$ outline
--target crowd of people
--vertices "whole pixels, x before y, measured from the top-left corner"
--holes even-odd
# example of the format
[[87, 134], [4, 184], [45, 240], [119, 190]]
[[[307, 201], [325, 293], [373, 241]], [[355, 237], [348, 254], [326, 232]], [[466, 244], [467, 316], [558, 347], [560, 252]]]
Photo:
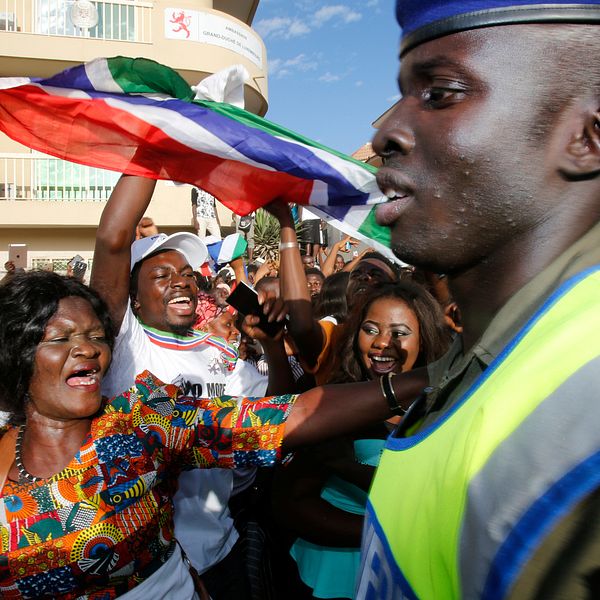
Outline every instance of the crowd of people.
[[[358, 391], [354, 415], [341, 388], [319, 389], [283, 324], [288, 315], [273, 265], [245, 270], [242, 256], [231, 261], [229, 268], [209, 278], [199, 273], [209, 256], [203, 240], [193, 233], [140, 235], [140, 222], [150, 202], [155, 181], [123, 175], [109, 200], [98, 227], [93, 270], [89, 288], [75, 277], [40, 271], [16, 273], [1, 286], [3, 364], [2, 408], [7, 411], [9, 424], [2, 441], [14, 443], [3, 494], [6, 524], [15, 534], [7, 543], [8, 570], [0, 581], [1, 593], [33, 597], [61, 594], [65, 597], [119, 595], [191, 598], [195, 592], [217, 598], [258, 598], [277, 591], [275, 580], [251, 576], [248, 556], [265, 564], [276, 543], [252, 544], [249, 527], [272, 536], [276, 530], [261, 511], [248, 511], [249, 497], [258, 493], [257, 467], [274, 466], [289, 448], [331, 437], [383, 418], [424, 385], [424, 375], [410, 379], [402, 393], [392, 381], [385, 398], [377, 381]], [[230, 289], [248, 280], [250, 270], [265, 318], [281, 325], [271, 337], [259, 328], [258, 314], [237, 315], [226, 302]], [[261, 502], [269, 503], [271, 485], [262, 475]], [[398, 355], [393, 371], [401, 373], [404, 360]], [[365, 389], [372, 399], [371, 410], [365, 402]], [[12, 564], [28, 565], [22, 570], [10, 568]], [[310, 290], [302, 272], [307, 298]]]
[[[145, 217], [156, 182], [123, 174], [99, 219], [90, 283], [48, 272], [13, 272], [0, 285], [0, 406], [7, 418], [0, 435], [0, 596], [8, 598], [122, 598], [304, 599], [499, 598], [590, 599], [600, 597], [600, 289], [600, 69], [596, 68], [600, 3], [516, 3], [499, 0], [442, 3], [428, 0], [417, 3], [397, 1], [396, 14], [402, 29], [400, 83], [402, 95], [375, 136], [372, 146], [383, 161], [376, 180], [389, 201], [376, 208], [377, 222], [390, 228], [396, 262], [369, 248], [345, 261], [352, 238], [330, 244], [312, 218], [298, 232], [291, 206], [280, 200], [265, 206], [280, 225], [279, 260], [257, 264], [252, 249], [210, 277], [200, 273], [209, 256], [201, 235], [214, 224], [200, 189], [193, 196], [194, 233], [161, 234]], [[227, 301], [246, 284], [255, 291], [247, 310], [237, 312]]]

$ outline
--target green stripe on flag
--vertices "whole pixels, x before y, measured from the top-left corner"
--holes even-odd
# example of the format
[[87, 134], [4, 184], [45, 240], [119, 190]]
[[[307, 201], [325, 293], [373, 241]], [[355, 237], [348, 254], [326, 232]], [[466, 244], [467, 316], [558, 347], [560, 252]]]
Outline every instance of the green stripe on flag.
[[223, 264], [243, 255], [247, 247], [247, 240], [239, 233], [235, 233], [227, 236], [222, 240], [218, 255], [218, 264]]
[[[194, 100], [194, 93], [186, 81], [174, 70], [153, 60], [142, 58], [131, 58], [119, 56], [107, 59], [108, 68], [116, 84], [126, 93], [152, 94], [159, 93], [188, 102], [196, 103], [216, 113], [245, 125], [265, 132], [270, 135], [289, 140], [323, 151], [359, 167], [373, 174], [377, 172], [377, 168], [344, 154], [252, 113], [229, 104], [210, 101]], [[367, 217], [358, 228], [359, 233], [389, 248], [391, 243], [391, 233], [389, 228], [378, 225], [375, 220], [375, 208], [369, 212]], [[232, 249], [231, 257], [242, 256], [247, 244], [241, 235], [236, 244], [244, 247]]]
[[119, 56], [107, 59], [108, 68], [114, 80], [125, 93], [159, 93], [190, 102], [194, 99], [194, 94], [189, 84], [174, 70], [153, 60], [142, 58], [131, 58]]
[[383, 245], [389, 248], [391, 247], [391, 229], [387, 227], [378, 224], [375, 219], [375, 208], [373, 208], [369, 211], [368, 215], [358, 229], [361, 234], [369, 238], [377, 241]]
[[235, 244], [230, 254], [231, 258], [230, 260], [242, 256], [246, 250], [247, 246], [247, 242], [245, 238], [241, 234], [237, 234], [237, 239], [235, 240]]

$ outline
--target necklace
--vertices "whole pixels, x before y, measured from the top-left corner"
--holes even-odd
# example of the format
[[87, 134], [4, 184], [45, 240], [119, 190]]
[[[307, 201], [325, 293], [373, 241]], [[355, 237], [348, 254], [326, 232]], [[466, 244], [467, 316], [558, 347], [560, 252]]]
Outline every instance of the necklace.
[[25, 468], [22, 461], [21, 450], [22, 452], [22, 443], [25, 429], [25, 425], [20, 425], [15, 445], [15, 462], [17, 466], [20, 481], [24, 481], [32, 483], [39, 481], [41, 478], [36, 477], [30, 474]]

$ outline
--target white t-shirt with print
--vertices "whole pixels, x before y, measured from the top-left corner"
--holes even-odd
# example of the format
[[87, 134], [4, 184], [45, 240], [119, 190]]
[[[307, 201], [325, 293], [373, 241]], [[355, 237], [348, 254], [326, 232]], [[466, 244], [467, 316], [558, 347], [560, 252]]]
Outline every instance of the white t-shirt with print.
[[[134, 384], [135, 376], [146, 369], [165, 383], [176, 383], [188, 395], [199, 397], [212, 397], [225, 394], [263, 397], [266, 392], [268, 380], [251, 365], [241, 360], [236, 361], [234, 370], [228, 370], [227, 345], [219, 338], [199, 335], [198, 339], [207, 338], [201, 344], [187, 338], [181, 340], [170, 334], [143, 327], [128, 307], [115, 344], [112, 363], [102, 387], [103, 394], [110, 397], [128, 389]], [[233, 488], [234, 480], [248, 477], [248, 470], [209, 469], [205, 470], [197, 469], [182, 473], [179, 479], [179, 489], [175, 496], [175, 534], [195, 568], [201, 573], [224, 558], [238, 539], [227, 504]], [[179, 343], [190, 344], [183, 347]], [[218, 346], [225, 348], [225, 353]]]

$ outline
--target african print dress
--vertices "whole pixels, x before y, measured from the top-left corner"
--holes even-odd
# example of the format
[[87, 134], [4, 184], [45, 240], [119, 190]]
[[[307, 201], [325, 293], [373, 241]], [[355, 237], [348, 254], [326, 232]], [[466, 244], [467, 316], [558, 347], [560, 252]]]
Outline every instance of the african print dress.
[[102, 413], [93, 420], [90, 432], [76, 455], [65, 469], [48, 479], [33, 483], [6, 482], [0, 504], [0, 598], [44, 598], [109, 600], [125, 593], [146, 579], [168, 560], [174, 549], [172, 498], [176, 490], [179, 472], [191, 468], [234, 468], [251, 465], [264, 466], [275, 464], [279, 457], [284, 425], [295, 397], [287, 396], [258, 399], [224, 397], [210, 400], [197, 400], [180, 396], [177, 386], [163, 384], [146, 371], [137, 378], [133, 389], [106, 402]]

